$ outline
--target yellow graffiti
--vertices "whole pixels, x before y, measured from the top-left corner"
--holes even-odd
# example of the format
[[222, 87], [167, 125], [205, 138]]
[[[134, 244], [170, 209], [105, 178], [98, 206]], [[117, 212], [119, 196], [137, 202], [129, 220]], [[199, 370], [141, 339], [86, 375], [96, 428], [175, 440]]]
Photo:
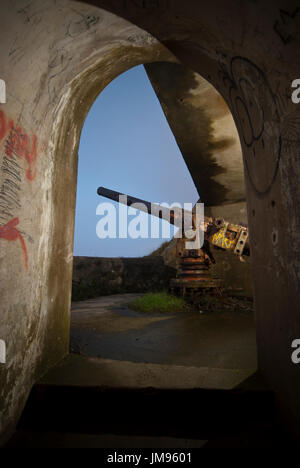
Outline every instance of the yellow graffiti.
[[212, 243], [215, 245], [224, 249], [231, 249], [233, 248], [235, 244], [235, 240], [233, 238], [232, 240], [226, 237], [226, 227], [222, 229], [221, 229], [216, 233], [213, 235], [212, 239]]

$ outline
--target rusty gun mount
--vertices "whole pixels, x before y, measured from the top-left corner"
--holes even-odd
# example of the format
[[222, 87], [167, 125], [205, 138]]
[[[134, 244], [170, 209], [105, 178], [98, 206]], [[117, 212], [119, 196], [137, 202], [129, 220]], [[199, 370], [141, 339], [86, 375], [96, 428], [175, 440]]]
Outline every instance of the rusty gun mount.
[[[187, 238], [183, 236], [177, 238], [176, 250], [176, 254], [179, 260], [179, 267], [177, 278], [171, 280], [170, 287], [171, 291], [180, 293], [192, 297], [194, 301], [198, 294], [209, 291], [214, 291], [219, 292], [222, 288], [222, 280], [211, 277], [209, 270], [210, 264], [216, 263], [210, 250], [210, 244], [218, 248], [232, 253], [236, 255], [242, 260], [242, 256], [246, 255], [250, 256], [250, 250], [248, 234], [248, 227], [231, 223], [223, 219], [204, 216], [204, 219], [201, 227], [204, 237], [204, 242], [202, 248], [190, 249], [186, 249], [186, 244]], [[165, 220], [181, 229], [183, 233], [190, 229], [195, 231], [200, 228], [196, 223], [196, 217], [194, 208], [192, 212], [175, 207], [171, 209], [150, 202], [101, 187], [96, 191], [99, 195], [134, 208]]]

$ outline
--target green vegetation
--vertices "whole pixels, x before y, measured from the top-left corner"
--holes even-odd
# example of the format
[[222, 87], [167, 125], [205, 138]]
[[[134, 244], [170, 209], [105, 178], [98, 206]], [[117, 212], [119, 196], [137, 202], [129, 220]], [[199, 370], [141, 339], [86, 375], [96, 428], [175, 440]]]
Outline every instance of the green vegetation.
[[183, 298], [176, 297], [165, 292], [161, 292], [157, 293], [149, 293], [142, 296], [137, 299], [128, 305], [134, 310], [145, 313], [158, 313], [156, 312], [165, 313], [170, 313], [175, 312], [189, 308], [189, 305], [185, 302]]

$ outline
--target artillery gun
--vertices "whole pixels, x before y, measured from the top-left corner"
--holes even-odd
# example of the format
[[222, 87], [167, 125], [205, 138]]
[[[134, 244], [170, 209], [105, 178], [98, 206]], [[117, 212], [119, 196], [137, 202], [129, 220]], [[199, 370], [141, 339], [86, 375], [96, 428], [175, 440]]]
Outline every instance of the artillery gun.
[[[201, 226], [199, 226], [199, 221], [195, 209], [188, 211], [181, 208], [169, 208], [102, 187], [99, 187], [97, 191], [99, 195], [134, 208], [165, 220], [181, 229], [182, 236], [176, 238], [176, 255], [179, 261], [179, 266], [176, 278], [172, 279], [170, 283], [170, 292], [179, 293], [184, 296], [189, 296], [195, 301], [198, 295], [209, 292], [215, 292], [219, 293], [222, 289], [222, 280], [211, 277], [210, 266], [215, 261], [210, 249], [210, 245], [232, 253], [237, 256], [243, 261], [243, 255], [250, 256], [250, 249], [248, 231], [247, 227], [227, 222], [222, 218], [217, 218], [204, 216], [202, 220]], [[194, 236], [197, 237], [197, 232], [202, 231], [203, 241], [202, 246], [197, 248], [187, 248], [187, 242], [190, 241], [190, 235], [186, 236], [190, 231], [194, 231]]]

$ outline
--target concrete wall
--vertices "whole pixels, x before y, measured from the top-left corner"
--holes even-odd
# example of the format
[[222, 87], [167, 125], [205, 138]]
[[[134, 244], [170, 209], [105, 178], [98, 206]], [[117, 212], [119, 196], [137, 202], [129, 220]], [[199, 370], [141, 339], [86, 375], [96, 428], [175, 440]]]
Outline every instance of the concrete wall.
[[[1, 313], [0, 338], [5, 340], [8, 346], [7, 365], [0, 365], [0, 434], [7, 436], [17, 419], [32, 384], [36, 378], [67, 352], [72, 264], [72, 255], [78, 143], [83, 121], [96, 95], [116, 76], [134, 65], [147, 62], [176, 60], [202, 76], [216, 88], [230, 108], [240, 137], [243, 153], [249, 226], [250, 230], [257, 328], [259, 367], [276, 395], [285, 420], [298, 432], [300, 418], [300, 372], [290, 359], [292, 339], [300, 337], [299, 303], [300, 297], [300, 187], [299, 128], [300, 108], [290, 100], [290, 81], [300, 77], [300, 13], [294, 1], [280, 2], [243, 2], [215, 0], [208, 2], [174, 0], [144, 1], [96, 0], [84, 3], [67, 0], [24, 1], [13, 2], [5, 0], [1, 3], [0, 29], [1, 33], [0, 56], [1, 74], [7, 85], [7, 103], [0, 106], [0, 191], [1, 209], [0, 249], [0, 281]], [[119, 17], [87, 4], [94, 3]]]
[[73, 268], [72, 301], [78, 301], [101, 296], [106, 295], [122, 293], [141, 293], [168, 290], [170, 279], [176, 276], [176, 270], [165, 265], [161, 256], [147, 256], [149, 257], [131, 258], [104, 258], [82, 257], [74, 257]]

